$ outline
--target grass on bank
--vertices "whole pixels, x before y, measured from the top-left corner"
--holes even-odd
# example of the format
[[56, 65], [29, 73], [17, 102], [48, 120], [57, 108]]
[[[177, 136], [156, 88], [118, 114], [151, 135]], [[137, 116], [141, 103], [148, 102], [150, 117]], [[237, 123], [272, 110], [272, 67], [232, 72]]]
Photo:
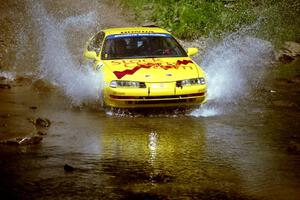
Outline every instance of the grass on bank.
[[293, 0], [282, 0], [278, 1], [274, 0], [119, 0], [121, 4], [124, 8], [129, 8], [134, 14], [137, 21], [141, 24], [149, 22], [153, 22], [158, 26], [162, 27], [170, 31], [179, 38], [184, 39], [194, 39], [201, 36], [216, 38], [221, 38], [228, 33], [235, 32], [242, 27], [251, 25], [259, 22], [259, 27], [252, 33], [261, 38], [269, 40], [275, 44], [279, 44], [283, 41], [292, 40], [296, 41], [300, 39], [300, 17], [298, 16], [300, 12], [300, 2]]

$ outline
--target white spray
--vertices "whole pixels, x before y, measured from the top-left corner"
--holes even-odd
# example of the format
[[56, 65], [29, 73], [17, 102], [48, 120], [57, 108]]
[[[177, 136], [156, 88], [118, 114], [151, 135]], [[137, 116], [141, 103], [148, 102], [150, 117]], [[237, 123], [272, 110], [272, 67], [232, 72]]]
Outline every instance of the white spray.
[[[207, 74], [208, 86], [208, 104], [192, 112], [192, 116], [209, 116], [224, 113], [223, 105], [229, 103], [236, 103], [241, 99], [249, 96], [251, 89], [257, 85], [263, 76], [263, 70], [265, 66], [269, 64], [272, 59], [273, 51], [272, 45], [268, 42], [260, 39], [247, 36], [247, 33], [251, 32], [254, 28], [250, 27], [247, 31], [243, 30], [226, 37], [220, 44], [207, 49], [206, 53], [201, 63]], [[76, 62], [67, 45], [68, 37], [67, 39], [66, 28], [87, 29], [95, 24], [96, 13], [92, 12], [84, 15], [70, 17], [60, 22], [48, 16], [46, 11], [41, 4], [31, 3], [30, 8], [43, 36], [40, 40], [41, 48], [41, 78], [46, 79], [59, 86], [72, 101], [73, 105], [80, 105], [83, 103], [97, 100], [101, 86], [101, 75], [94, 72], [90, 66], [80, 66], [80, 62]]]
[[248, 98], [251, 100], [251, 95], [252, 89], [256, 88], [263, 79], [265, 67], [269, 65], [274, 57], [273, 48], [270, 42], [248, 36], [249, 29], [253, 31], [252, 27], [230, 35], [217, 45], [207, 49], [201, 64], [207, 74], [208, 94], [208, 103], [199, 109], [195, 110], [190, 114], [193, 116], [201, 116], [205, 117], [223, 114], [231, 109], [225, 108], [227, 104], [233, 106], [243, 99]]
[[101, 74], [94, 72], [90, 66], [81, 66], [79, 62], [74, 57], [70, 52], [67, 45], [68, 38], [67, 36], [66, 29], [72, 27], [86, 29], [94, 24], [96, 16], [94, 12], [91, 12], [87, 14], [74, 17], [75, 16], [70, 17], [59, 23], [55, 19], [50, 17], [42, 5], [38, 3], [31, 3], [30, 8], [31, 6], [33, 17], [39, 26], [42, 37], [40, 39], [40, 56], [41, 78], [51, 81], [53, 84], [58, 85], [71, 100], [73, 105], [79, 106], [84, 103], [97, 100], [99, 96], [99, 92], [101, 87]]

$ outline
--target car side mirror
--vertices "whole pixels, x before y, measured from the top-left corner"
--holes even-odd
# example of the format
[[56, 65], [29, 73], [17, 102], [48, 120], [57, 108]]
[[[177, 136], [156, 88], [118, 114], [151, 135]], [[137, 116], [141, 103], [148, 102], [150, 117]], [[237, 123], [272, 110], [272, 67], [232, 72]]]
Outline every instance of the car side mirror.
[[84, 54], [85, 57], [89, 59], [98, 60], [100, 59], [97, 57], [97, 53], [94, 51], [85, 51]]
[[197, 54], [198, 52], [198, 48], [188, 48], [187, 51], [188, 56], [192, 56]]

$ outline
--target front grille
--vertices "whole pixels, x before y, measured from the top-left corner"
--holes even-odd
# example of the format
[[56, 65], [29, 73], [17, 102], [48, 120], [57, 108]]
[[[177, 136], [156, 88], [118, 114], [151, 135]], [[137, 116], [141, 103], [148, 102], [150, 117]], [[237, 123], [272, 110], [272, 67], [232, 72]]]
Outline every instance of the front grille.
[[[147, 99], [145, 100], [152, 99], [178, 99], [192, 97], [196, 97], [193, 95], [170, 95], [168, 96], [150, 96], [140, 97], [137, 99]], [[196, 95], [199, 96], [204, 96], [202, 95]]]
[[162, 104], [163, 102], [163, 104], [180, 103], [194, 102], [197, 100], [195, 99], [175, 99], [171, 100], [169, 99], [167, 100], [156, 100], [140, 101], [126, 101], [127, 104], [137, 104], [141, 105], [150, 104]]
[[122, 96], [110, 95], [111, 98], [121, 100], [126, 100], [141, 101], [145, 100], [146, 101], [150, 100], [155, 101], [168, 101], [173, 100], [178, 102], [179, 100], [195, 98], [199, 97], [203, 97], [205, 95], [204, 91], [203, 93], [198, 93], [182, 95], [175, 95], [157, 96], [140, 96], [142, 97], [134, 96]]

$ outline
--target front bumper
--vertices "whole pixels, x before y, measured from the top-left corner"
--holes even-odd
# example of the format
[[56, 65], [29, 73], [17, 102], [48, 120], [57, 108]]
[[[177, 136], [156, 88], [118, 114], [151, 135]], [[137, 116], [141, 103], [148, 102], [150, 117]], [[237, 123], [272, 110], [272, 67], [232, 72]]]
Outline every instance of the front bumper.
[[206, 90], [206, 85], [199, 85], [184, 87], [174, 87], [169, 86], [165, 87], [158, 87], [156, 84], [154, 87], [140, 88], [106, 88], [103, 92], [103, 98], [105, 105], [109, 107], [128, 108], [158, 107], [172, 107], [183, 106], [185, 107], [198, 106], [205, 103], [207, 95]]

